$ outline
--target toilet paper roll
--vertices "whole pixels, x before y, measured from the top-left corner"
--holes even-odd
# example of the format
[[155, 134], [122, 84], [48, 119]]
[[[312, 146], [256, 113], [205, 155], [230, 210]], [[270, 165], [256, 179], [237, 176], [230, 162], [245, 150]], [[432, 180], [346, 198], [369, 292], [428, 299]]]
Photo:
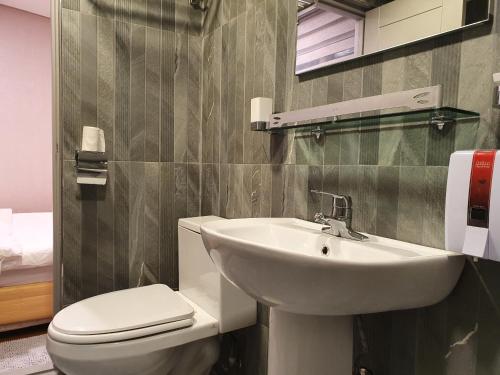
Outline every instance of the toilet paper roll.
[[488, 236], [489, 232], [488, 228], [476, 227], [471, 226], [467, 226], [466, 229], [464, 242], [463, 249], [464, 254], [481, 258], [487, 256], [488, 242]]
[[85, 151], [100, 152], [105, 152], [105, 140], [104, 133], [102, 129], [96, 127], [84, 126], [83, 129], [82, 139], [81, 150]]

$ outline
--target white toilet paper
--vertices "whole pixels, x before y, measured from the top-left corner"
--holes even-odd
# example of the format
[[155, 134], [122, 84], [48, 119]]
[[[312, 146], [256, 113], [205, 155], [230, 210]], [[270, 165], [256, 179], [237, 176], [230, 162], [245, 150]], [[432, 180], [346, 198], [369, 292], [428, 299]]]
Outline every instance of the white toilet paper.
[[84, 126], [83, 129], [81, 149], [82, 151], [105, 152], [105, 142], [104, 133], [102, 129], [96, 127]]
[[483, 258], [488, 255], [486, 253], [487, 249], [489, 229], [487, 228], [468, 226], [466, 228], [464, 243], [463, 246], [463, 253], [467, 255]]

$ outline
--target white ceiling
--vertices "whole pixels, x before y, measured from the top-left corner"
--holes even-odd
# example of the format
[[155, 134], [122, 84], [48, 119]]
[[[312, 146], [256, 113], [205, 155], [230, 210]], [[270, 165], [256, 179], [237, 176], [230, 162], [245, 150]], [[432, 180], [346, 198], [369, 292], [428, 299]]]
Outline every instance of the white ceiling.
[[50, 0], [0, 0], [0, 5], [5, 5], [10, 7], [15, 8], [32, 13], [42, 16], [46, 17], [50, 17]]

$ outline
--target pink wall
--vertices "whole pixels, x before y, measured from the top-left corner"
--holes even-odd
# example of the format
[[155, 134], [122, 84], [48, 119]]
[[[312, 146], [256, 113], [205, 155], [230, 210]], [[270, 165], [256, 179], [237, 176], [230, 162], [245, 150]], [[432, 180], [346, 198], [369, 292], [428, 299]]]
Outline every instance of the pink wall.
[[10, 207], [18, 212], [50, 211], [52, 207], [52, 159], [51, 138], [52, 134], [51, 113], [51, 38], [50, 19], [8, 7], [0, 5], [0, 208]]

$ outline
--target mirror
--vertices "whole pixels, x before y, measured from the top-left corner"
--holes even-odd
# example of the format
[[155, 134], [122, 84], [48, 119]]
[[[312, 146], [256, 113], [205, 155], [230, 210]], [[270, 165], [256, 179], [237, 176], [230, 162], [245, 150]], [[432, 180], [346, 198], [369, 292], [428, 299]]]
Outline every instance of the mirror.
[[298, 11], [296, 57], [296, 75], [349, 60], [391, 49], [467, 27], [482, 24], [490, 20], [490, 0], [321, 0], [298, 0]]

